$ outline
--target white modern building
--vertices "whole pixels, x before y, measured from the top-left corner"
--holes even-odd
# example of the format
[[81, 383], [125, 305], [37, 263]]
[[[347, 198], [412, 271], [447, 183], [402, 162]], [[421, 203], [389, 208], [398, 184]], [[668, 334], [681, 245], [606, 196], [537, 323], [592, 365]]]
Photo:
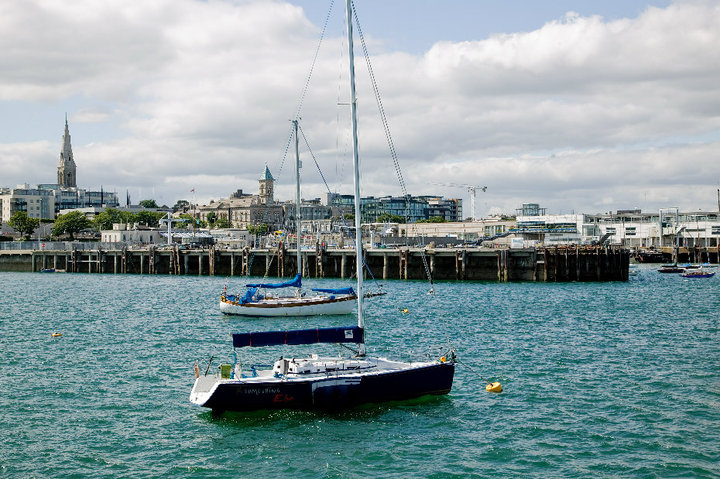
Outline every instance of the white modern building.
[[168, 242], [161, 235], [162, 230], [158, 228], [137, 228], [130, 225], [122, 224], [113, 224], [113, 230], [105, 230], [101, 231], [101, 241], [104, 243], [117, 243], [140, 244], [160, 244]]
[[25, 211], [29, 217], [40, 219], [51, 219], [55, 218], [55, 198], [52, 192], [31, 188], [27, 185], [19, 185], [15, 188], [0, 188], [0, 222], [6, 222], [18, 211]]
[[720, 213], [699, 211], [681, 212], [676, 208], [666, 208], [653, 213], [642, 212], [638, 210], [619, 210], [613, 213], [591, 215], [587, 214], [517, 216], [517, 226], [514, 232], [527, 240], [534, 240], [541, 244], [548, 245], [601, 243], [619, 245], [631, 248], [688, 247], [717, 247], [720, 239]]

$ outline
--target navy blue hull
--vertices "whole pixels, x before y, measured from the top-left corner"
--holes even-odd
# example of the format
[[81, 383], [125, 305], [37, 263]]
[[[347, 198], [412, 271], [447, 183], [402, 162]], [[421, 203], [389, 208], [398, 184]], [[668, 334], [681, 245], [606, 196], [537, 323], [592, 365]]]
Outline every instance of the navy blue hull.
[[407, 400], [427, 395], [442, 395], [450, 392], [454, 374], [454, 363], [447, 362], [403, 370], [398, 370], [352, 377], [309, 378], [302, 381], [267, 382], [262, 384], [226, 383], [219, 385], [214, 394], [204, 405], [217, 413], [225, 411], [247, 411], [267, 409], [324, 409], [328, 410], [351, 407], [356, 405], [389, 401]]

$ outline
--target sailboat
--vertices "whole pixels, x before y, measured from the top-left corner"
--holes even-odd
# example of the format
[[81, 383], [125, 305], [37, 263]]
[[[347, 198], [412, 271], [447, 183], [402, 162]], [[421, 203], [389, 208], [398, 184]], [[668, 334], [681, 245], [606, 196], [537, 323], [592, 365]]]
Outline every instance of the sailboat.
[[[296, 263], [298, 267], [298, 273], [293, 280], [279, 283], [262, 283], [246, 284], [247, 290], [244, 295], [238, 295], [228, 294], [226, 288], [222, 293], [220, 299], [220, 311], [226, 314], [235, 315], [262, 317], [327, 315], [337, 315], [350, 314], [356, 305], [357, 296], [351, 287], [343, 288], [314, 288], [310, 294], [302, 291], [302, 254], [301, 250], [300, 165], [298, 142], [298, 125], [297, 120], [293, 120], [295, 143], [296, 209], [295, 220], [297, 244]], [[273, 294], [266, 290], [294, 289], [294, 295]]]
[[247, 411], [269, 409], [342, 409], [360, 404], [411, 399], [427, 395], [441, 395], [449, 393], [452, 387], [456, 358], [453, 350], [435, 360], [420, 362], [405, 362], [366, 356], [363, 303], [362, 244], [360, 230], [360, 187], [352, 26], [352, 0], [347, 0], [346, 8], [349, 57], [354, 179], [355, 219], [356, 235], [355, 239], [357, 282], [357, 326], [242, 333], [232, 334], [233, 348], [290, 345], [304, 345], [320, 343], [357, 344], [356, 356], [345, 358], [320, 356], [313, 354], [306, 357], [281, 357], [275, 361], [271, 369], [259, 370], [253, 368], [245, 371], [238, 362], [221, 365], [217, 374], [201, 375], [197, 363], [195, 367], [195, 380], [189, 399], [194, 404], [211, 409], [215, 415], [227, 411]]
[[714, 276], [716, 272], [708, 271], [704, 268], [704, 264], [703, 265], [697, 266], [691, 268], [687, 268], [684, 272], [680, 275], [685, 278], [710, 278]]

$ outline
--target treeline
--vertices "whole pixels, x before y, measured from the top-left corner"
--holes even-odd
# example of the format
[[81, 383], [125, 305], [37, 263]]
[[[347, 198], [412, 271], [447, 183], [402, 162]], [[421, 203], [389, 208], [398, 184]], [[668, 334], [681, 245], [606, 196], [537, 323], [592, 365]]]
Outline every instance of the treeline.
[[[161, 219], [168, 213], [144, 210], [136, 213], [118, 210], [113, 208], [108, 208], [94, 217], [93, 221], [89, 219], [81, 212], [75, 211], [60, 215], [54, 220], [42, 220], [43, 223], [48, 222], [53, 223], [51, 234], [55, 239], [66, 234], [72, 241], [78, 232], [111, 230], [114, 224], [133, 224], [151, 227], [158, 227]], [[30, 217], [23, 211], [17, 211], [6, 223], [26, 239], [30, 237], [40, 225], [41, 220]], [[185, 220], [190, 224], [195, 223], [197, 227], [207, 227], [207, 223], [203, 221], [197, 221], [189, 214], [179, 214], [180, 218]]]

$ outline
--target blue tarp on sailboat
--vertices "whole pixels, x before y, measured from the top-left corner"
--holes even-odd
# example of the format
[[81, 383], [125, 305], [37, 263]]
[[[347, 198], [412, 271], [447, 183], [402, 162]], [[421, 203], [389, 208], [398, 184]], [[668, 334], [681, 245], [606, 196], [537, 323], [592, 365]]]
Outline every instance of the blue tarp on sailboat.
[[334, 289], [330, 288], [313, 288], [312, 291], [319, 292], [321, 292], [333, 294], [346, 294], [355, 295], [355, 293], [352, 287], [348, 287], [346, 288], [338, 288]]
[[322, 343], [364, 343], [364, 329], [356, 326], [346, 327], [318, 328], [299, 330], [273, 331], [261, 332], [239, 333], [233, 334], [233, 347], [256, 347], [282, 345], [296, 345]]
[[256, 297], [257, 290], [256, 288], [252, 288], [247, 290], [244, 296], [240, 297], [236, 295], [228, 294], [224, 295], [226, 299], [232, 302], [237, 302], [240, 304], [245, 304], [253, 301], [253, 297], [256, 296], [254, 300], [262, 299], [264, 295], [258, 294]]
[[295, 287], [300, 288], [301, 286], [301, 275], [297, 274], [293, 280], [281, 283], [269, 283], [247, 284], [246, 287], [251, 288], [278, 289], [277, 288]]

